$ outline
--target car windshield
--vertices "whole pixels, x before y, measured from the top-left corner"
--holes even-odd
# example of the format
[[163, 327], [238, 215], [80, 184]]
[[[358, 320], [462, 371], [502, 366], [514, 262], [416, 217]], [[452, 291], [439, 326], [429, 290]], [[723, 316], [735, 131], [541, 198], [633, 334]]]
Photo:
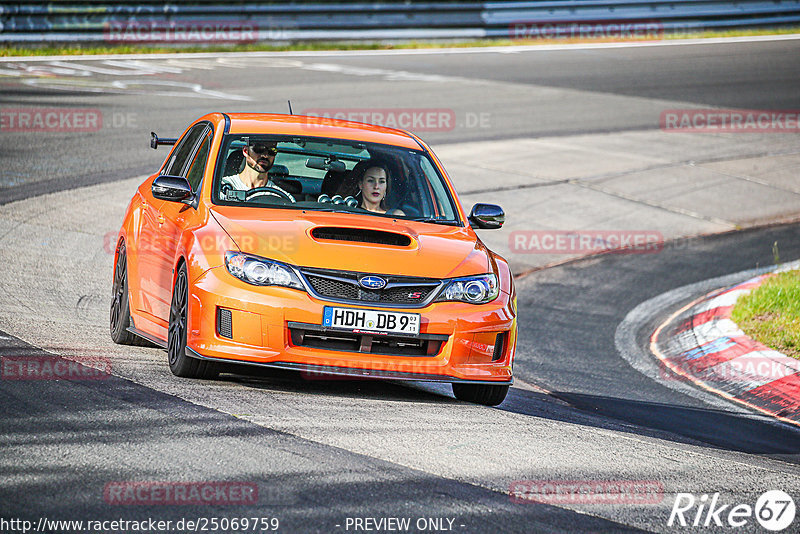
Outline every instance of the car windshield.
[[282, 137], [252, 134], [248, 135], [228, 135], [224, 138], [213, 190], [214, 203], [226, 205], [239, 205], [266, 208], [292, 208], [323, 211], [339, 211], [369, 215], [419, 220], [444, 224], [459, 224], [454, 201], [444, 180], [425, 151], [371, 143], [308, 137]]

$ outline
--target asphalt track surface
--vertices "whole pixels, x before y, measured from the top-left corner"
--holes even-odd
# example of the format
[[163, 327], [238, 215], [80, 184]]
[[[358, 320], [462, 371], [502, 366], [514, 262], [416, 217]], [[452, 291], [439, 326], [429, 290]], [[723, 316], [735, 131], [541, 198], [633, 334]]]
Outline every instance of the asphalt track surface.
[[[78, 62], [95, 68], [68, 77], [69, 62], [48, 68], [45, 61], [27, 61], [21, 66], [0, 62], [0, 104], [4, 107], [69, 106], [99, 109], [103, 115], [103, 136], [48, 132], [45, 164], [32, 165], [42, 157], [39, 135], [22, 133], [4, 137], [0, 149], [0, 187], [4, 187], [1, 202], [88, 184], [147, 174], [164, 159], [161, 152], [142, 151], [153, 128], [163, 136], [183, 129], [189, 121], [211, 109], [286, 113], [289, 98], [296, 113], [307, 109], [378, 108], [445, 108], [454, 110], [458, 126], [452, 130], [425, 132], [424, 139], [433, 144], [496, 139], [657, 128], [664, 101], [682, 107], [734, 107], [744, 109], [797, 109], [800, 63], [796, 40], [775, 42], [514, 53], [459, 53], [438, 55], [365, 55], [273, 57], [225, 60], [225, 66], [202, 60], [185, 60], [154, 75], [136, 62], [110, 66], [97, 61]], [[225, 92], [233, 97], [200, 99], [191, 84], [201, 84], [205, 90]], [[17, 76], [2, 76], [3, 72], [18, 73], [42, 74], [21, 84]], [[481, 114], [489, 119], [482, 127]]]
[[[722, 448], [756, 454], [790, 455], [789, 461], [799, 461], [800, 437], [797, 431], [784, 425], [776, 426], [760, 420], [744, 418], [653, 381], [633, 368], [619, 355], [615, 340], [617, 329], [629, 311], [642, 302], [678, 287], [773, 264], [772, 244], [777, 242], [785, 258], [800, 258], [800, 237], [797, 225], [787, 225], [694, 240], [690, 246], [666, 249], [656, 254], [614, 254], [541, 271], [523, 279], [517, 288], [526, 296], [519, 301], [528, 310], [519, 327], [528, 334], [522, 344], [526, 358], [519, 360], [517, 370], [525, 378], [546, 388], [554, 395], [579, 408], [636, 424], [690, 437]], [[690, 292], [671, 307], [651, 316], [635, 334], [639, 347], [648, 347], [650, 334], [677, 309], [698, 297]], [[667, 382], [680, 379], [665, 376]]]
[[[153, 364], [101, 380], [0, 381], [3, 480], [0, 484], [0, 518], [176, 520], [189, 517], [280, 517], [282, 532], [344, 532], [347, 517], [452, 518], [458, 532], [673, 531], [665, 525], [675, 492], [720, 493], [730, 502], [753, 502], [764, 490], [779, 489], [800, 497], [800, 432], [703, 393], [656, 382], [635, 371], [620, 355], [614, 338], [629, 310], [661, 293], [704, 280], [773, 263], [772, 243], [779, 242], [782, 260], [800, 258], [800, 228], [788, 225], [704, 238], [654, 254], [600, 256], [532, 273], [518, 282], [521, 337], [514, 371], [520, 380], [505, 403], [494, 410], [455, 402], [445, 387], [364, 382], [306, 382], [288, 372], [230, 376], [218, 382], [180, 381], [168, 375], [163, 351], [133, 348], [126, 353]], [[101, 134], [2, 134], [0, 204], [125, 178], [154, 170], [165, 154], [144, 149], [151, 128], [166, 136], [209, 109], [282, 111], [288, 96], [296, 108], [391, 106], [451, 107], [460, 118], [470, 113], [490, 112], [491, 128], [461, 128], [424, 136], [433, 143], [645, 128], [652, 128], [661, 108], [647, 99], [682, 101], [689, 105], [800, 109], [800, 55], [795, 42], [521, 53], [296, 58], [303, 65], [263, 66], [276, 59], [236, 69], [194, 67], [166, 76], [172, 82], [195, 83], [250, 100], [153, 95], [151, 87], [141, 92], [85, 92], [49, 76], [32, 85], [5, 78], [0, 83], [2, 107], [65, 106], [99, 108], [107, 122], [120, 117], [118, 128], [104, 128]], [[242, 506], [112, 506], [102, 498], [104, 486], [113, 481], [199, 481], [252, 481], [259, 486], [259, 502]], [[665, 489], [665, 501], [655, 506], [519, 503], [508, 497], [513, 480], [585, 480], [658, 480]], [[104, 304], [87, 314], [96, 326], [60, 342], [71, 349], [118, 350], [94, 339], [103, 330]], [[0, 333], [0, 355], [36, 355], [40, 350], [13, 336]], [[108, 268], [104, 262], [59, 256], [65, 271]], [[643, 348], [652, 329], [673, 311], [665, 308], [634, 334]], [[411, 72], [437, 79], [397, 85], [391, 78]], [[91, 76], [97, 89], [115, 77]], [[41, 202], [63, 202], [57, 195]]]

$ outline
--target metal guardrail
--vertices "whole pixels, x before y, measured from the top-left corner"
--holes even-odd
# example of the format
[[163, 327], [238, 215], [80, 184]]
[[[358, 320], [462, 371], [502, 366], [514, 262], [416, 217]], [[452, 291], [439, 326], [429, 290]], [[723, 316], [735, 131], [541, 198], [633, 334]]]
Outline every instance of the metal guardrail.
[[[529, 37], [555, 25], [595, 24], [600, 25], [647, 23], [658, 25], [662, 31], [694, 30], [707, 28], [783, 26], [800, 24], [800, 0], [741, 0], [736, 2], [713, 0], [557, 0], [506, 2], [406, 2], [360, 3], [354, 2], [261, 4], [248, 2], [178, 1], [168, 4], [147, 3], [142, 0], [119, 2], [115, 4], [59, 2], [20, 2], [0, 5], [0, 42], [34, 43], [97, 42], [180, 42], [196, 44], [206, 42], [279, 42], [337, 40], [472, 39], [488, 37]], [[216, 38], [205, 39], [202, 30], [217, 28]]]

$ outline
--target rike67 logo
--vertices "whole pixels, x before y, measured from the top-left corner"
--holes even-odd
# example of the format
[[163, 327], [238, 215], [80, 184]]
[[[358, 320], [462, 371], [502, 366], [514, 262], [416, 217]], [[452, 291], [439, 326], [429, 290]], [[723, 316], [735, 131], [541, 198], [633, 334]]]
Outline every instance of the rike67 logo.
[[723, 504], [720, 500], [720, 493], [704, 494], [698, 497], [690, 493], [677, 493], [667, 524], [668, 527], [728, 527], [737, 529], [747, 525], [752, 525], [753, 519], [763, 528], [770, 531], [782, 531], [794, 522], [796, 511], [795, 504], [791, 496], [781, 490], [771, 490], [761, 494], [753, 506], [744, 503], [736, 504]]

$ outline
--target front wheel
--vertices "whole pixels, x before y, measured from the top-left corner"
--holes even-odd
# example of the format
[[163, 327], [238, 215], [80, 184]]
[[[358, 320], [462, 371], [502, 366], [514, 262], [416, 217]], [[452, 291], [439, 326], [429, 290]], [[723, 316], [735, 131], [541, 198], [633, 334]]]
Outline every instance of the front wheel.
[[456, 398], [460, 400], [490, 406], [496, 406], [502, 403], [507, 395], [509, 389], [508, 385], [465, 384], [459, 383], [452, 383], [453, 392]]
[[218, 377], [219, 371], [213, 363], [188, 357], [186, 353], [188, 305], [188, 276], [186, 267], [184, 263], [179, 268], [174, 286], [169, 318], [167, 351], [169, 367], [173, 374], [179, 377], [212, 379]]

